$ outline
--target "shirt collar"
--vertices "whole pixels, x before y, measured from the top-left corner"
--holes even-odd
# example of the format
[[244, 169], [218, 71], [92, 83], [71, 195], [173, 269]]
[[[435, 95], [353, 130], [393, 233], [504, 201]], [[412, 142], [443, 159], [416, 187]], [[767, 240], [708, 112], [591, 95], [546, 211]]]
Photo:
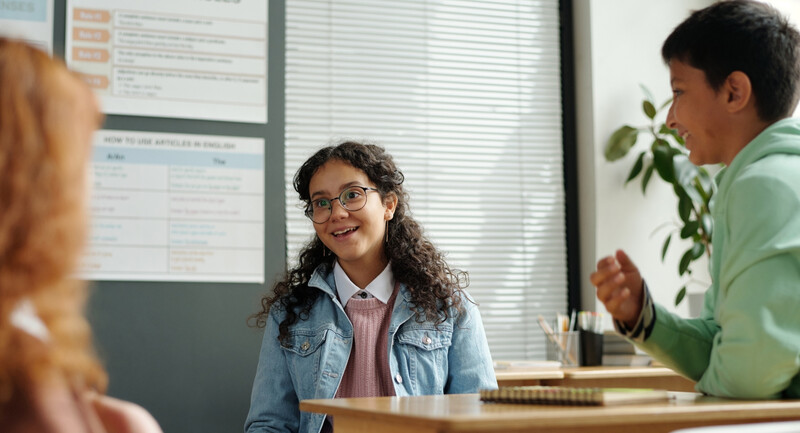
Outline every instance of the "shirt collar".
[[[394, 287], [394, 279], [391, 267], [390, 262], [383, 271], [363, 289], [385, 304], [391, 297]], [[344, 308], [351, 297], [361, 290], [350, 279], [341, 267], [337, 261], [334, 266], [334, 275], [337, 293], [341, 304]]]
[[24, 299], [17, 304], [10, 316], [10, 321], [12, 325], [43, 341], [49, 340], [49, 332], [44, 322], [38, 316], [33, 302], [29, 299]]

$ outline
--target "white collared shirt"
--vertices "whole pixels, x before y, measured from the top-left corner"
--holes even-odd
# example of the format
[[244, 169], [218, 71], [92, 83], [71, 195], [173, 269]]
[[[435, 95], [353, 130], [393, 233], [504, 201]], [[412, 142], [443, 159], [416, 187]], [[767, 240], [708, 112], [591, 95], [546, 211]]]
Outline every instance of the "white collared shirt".
[[386, 268], [372, 281], [362, 290], [353, 283], [341, 267], [336, 260], [333, 272], [338, 296], [343, 308], [352, 297], [368, 298], [373, 296], [383, 303], [387, 303], [393, 292], [395, 284], [393, 274], [391, 268], [391, 263], [387, 264]]
[[36, 313], [36, 309], [33, 303], [30, 299], [24, 299], [19, 302], [11, 313], [10, 317], [10, 321], [12, 325], [43, 341], [49, 340], [49, 332], [45, 324]]

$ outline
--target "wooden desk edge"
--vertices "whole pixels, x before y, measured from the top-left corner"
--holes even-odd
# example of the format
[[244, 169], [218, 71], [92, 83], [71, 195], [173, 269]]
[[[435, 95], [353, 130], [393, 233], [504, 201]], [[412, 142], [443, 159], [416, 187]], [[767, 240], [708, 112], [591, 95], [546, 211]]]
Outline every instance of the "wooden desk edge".
[[505, 380], [531, 380], [554, 379], [561, 379], [565, 378], [565, 373], [561, 370], [542, 370], [518, 368], [510, 368], [512, 369], [495, 370], [495, 375], [498, 381]]
[[681, 375], [667, 367], [635, 366], [598, 366], [596, 367], [581, 367], [563, 368], [555, 370], [517, 367], [502, 369], [495, 369], [495, 374], [499, 380], [501, 378], [512, 380], [517, 379], [592, 379], [597, 378], [606, 379], [621, 378], [644, 377], [681, 377]]
[[611, 378], [648, 377], [682, 377], [681, 375], [667, 367], [652, 367], [648, 366], [636, 367], [631, 367], [625, 366], [621, 367], [605, 366], [600, 366], [596, 367], [590, 367], [568, 368], [563, 369], [564, 374], [566, 379]]
[[[386, 406], [375, 407], [349, 406], [329, 400], [305, 400], [300, 403], [300, 409], [307, 412], [324, 413], [353, 420], [360, 419], [373, 423], [403, 424], [407, 427], [418, 426], [426, 431], [483, 431], [492, 426], [502, 430], [530, 427], [531, 418], [535, 419], [539, 429], [560, 428], [580, 429], [584, 426], [590, 426], [599, 421], [595, 411], [591, 410], [581, 414], [569, 411], [573, 407], [549, 406], [545, 416], [525, 414], [515, 411], [491, 413], [488, 417], [483, 412], [471, 413], [446, 412], [439, 416], [424, 412], [410, 413], [406, 411], [398, 411]], [[628, 426], [685, 423], [701, 425], [709, 423], [728, 424], [769, 420], [784, 421], [800, 419], [800, 401], [789, 402], [716, 400], [712, 398], [707, 402], [684, 404], [645, 404], [601, 407], [603, 411], [613, 411], [614, 426]], [[477, 394], [468, 394], [461, 397], [443, 396], [465, 400], [469, 405], [477, 402]], [[397, 400], [410, 397], [380, 397], [396, 404]], [[743, 410], [742, 404], [752, 406], [752, 410]], [[675, 394], [694, 394], [690, 393], [670, 393]], [[516, 405], [509, 405], [513, 410]], [[425, 398], [431, 396], [412, 397]]]

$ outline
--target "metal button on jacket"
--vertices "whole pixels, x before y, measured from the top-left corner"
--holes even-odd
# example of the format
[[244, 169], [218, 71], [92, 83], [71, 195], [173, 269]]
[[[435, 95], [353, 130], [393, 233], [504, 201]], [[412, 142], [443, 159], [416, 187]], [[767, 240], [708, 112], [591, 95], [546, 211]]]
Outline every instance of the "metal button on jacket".
[[302, 342], [301, 349], [304, 351], [308, 350], [310, 346], [310, 343], [307, 341], [306, 340], [303, 344]]
[[424, 336], [422, 340], [425, 345], [430, 345], [432, 341], [430, 337], [428, 336]]
[[395, 375], [395, 380], [398, 384], [402, 384], [403, 381], [402, 377], [399, 373]]

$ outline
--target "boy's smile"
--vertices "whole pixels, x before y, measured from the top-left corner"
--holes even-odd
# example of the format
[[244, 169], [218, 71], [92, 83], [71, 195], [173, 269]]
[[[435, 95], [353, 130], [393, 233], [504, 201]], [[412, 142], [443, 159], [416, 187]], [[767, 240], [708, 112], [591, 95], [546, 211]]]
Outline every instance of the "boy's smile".
[[676, 130], [685, 141], [686, 147], [690, 152], [689, 160], [696, 165], [722, 163], [729, 164], [735, 154], [728, 145], [725, 135], [728, 129], [726, 111], [727, 93], [721, 90], [716, 92], [708, 83], [705, 72], [678, 60], [674, 59], [669, 62], [673, 99], [667, 118], [667, 126]]

